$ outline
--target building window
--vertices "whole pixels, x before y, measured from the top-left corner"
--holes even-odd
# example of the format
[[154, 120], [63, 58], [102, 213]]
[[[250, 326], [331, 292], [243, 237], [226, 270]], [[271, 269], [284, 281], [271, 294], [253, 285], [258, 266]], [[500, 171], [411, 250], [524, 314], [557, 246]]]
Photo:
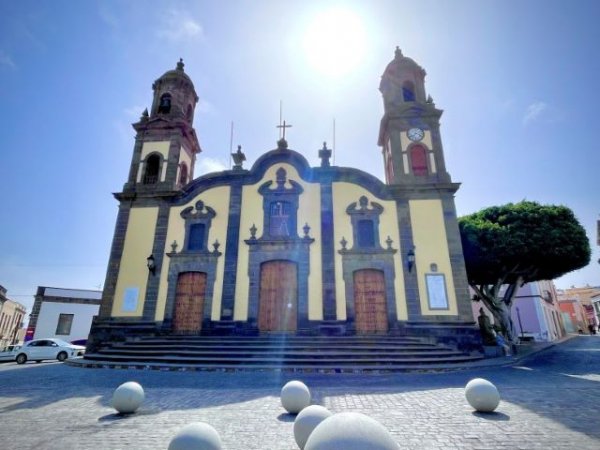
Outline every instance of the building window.
[[410, 152], [411, 160], [412, 171], [415, 176], [428, 176], [427, 157], [427, 153], [425, 148], [421, 145], [416, 145], [411, 148]]
[[370, 248], [375, 247], [375, 240], [374, 225], [372, 220], [358, 220], [358, 248]]
[[160, 113], [168, 114], [170, 112], [171, 106], [171, 95], [168, 93], [166, 93], [161, 96], [158, 111]]
[[290, 214], [290, 204], [287, 202], [276, 201], [271, 203], [270, 212], [270, 223], [269, 232], [270, 236], [282, 237], [286, 237], [290, 236], [289, 224]]
[[158, 178], [160, 165], [160, 155], [154, 154], [149, 156], [146, 160], [145, 165], [145, 173], [143, 179], [143, 184], [155, 184], [158, 182]]
[[72, 314], [60, 314], [58, 320], [56, 331], [55, 335], [68, 335], [71, 333], [71, 329], [74, 315]]
[[184, 185], [187, 183], [188, 173], [187, 167], [185, 163], [182, 163], [180, 167], [179, 183], [180, 185]]
[[415, 100], [415, 91], [414, 84], [410, 81], [405, 81], [402, 86], [403, 100], [406, 102], [414, 102]]
[[204, 245], [205, 235], [205, 224], [201, 223], [198, 223], [190, 225], [190, 233], [188, 243], [188, 250], [202, 250]]

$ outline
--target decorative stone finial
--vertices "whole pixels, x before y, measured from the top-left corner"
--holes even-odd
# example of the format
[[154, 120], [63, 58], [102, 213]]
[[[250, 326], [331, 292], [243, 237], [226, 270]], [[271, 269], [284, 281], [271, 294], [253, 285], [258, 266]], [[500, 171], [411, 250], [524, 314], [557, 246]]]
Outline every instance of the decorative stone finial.
[[246, 159], [245, 155], [241, 150], [241, 145], [237, 145], [237, 152], [231, 154], [232, 157], [234, 162], [234, 170], [241, 170], [242, 168], [243, 163]]
[[399, 46], [396, 46], [395, 53], [395, 59], [399, 59], [403, 57], [402, 51], [400, 50]]
[[346, 250], [347, 244], [348, 243], [346, 239], [344, 238], [346, 237], [342, 237], [342, 241], [341, 239], [340, 243], [342, 246], [342, 250]]
[[433, 101], [433, 99], [431, 95], [428, 95], [426, 102], [427, 103], [431, 104], [435, 103]]
[[277, 141], [277, 146], [278, 150], [285, 150], [288, 148], [288, 144], [286, 140], [283, 138], [282, 138]]
[[392, 245], [393, 241], [389, 235], [388, 236], [385, 242], [386, 242], [387, 246], [387, 249], [390, 250], [392, 249]]
[[218, 250], [220, 246], [220, 244], [218, 240], [214, 240], [216, 241], [212, 244], [214, 249], [214, 253], [218, 253]]
[[253, 222], [253, 224], [251, 228], [250, 227], [251, 239], [256, 239], [256, 236], [257, 228]]
[[181, 57], [178, 63], [177, 62], [176, 70], [182, 71], [183, 73], [184, 69], [184, 65], [183, 60]]
[[174, 240], [171, 245], [172, 253], [176, 253], [176, 252], [178, 245], [177, 241], [175, 240]]
[[332, 150], [328, 149], [326, 143], [327, 142], [323, 142], [323, 148], [319, 150], [318, 154], [321, 159], [321, 167], [330, 167], [330, 163], [329, 160], [332, 154]]
[[305, 223], [304, 228], [303, 226], [304, 237], [307, 238], [309, 237], [309, 233], [311, 228], [308, 224], [309, 223]]
[[141, 117], [140, 118], [141, 121], [147, 121], [149, 119], [149, 115], [147, 107], [142, 113]]

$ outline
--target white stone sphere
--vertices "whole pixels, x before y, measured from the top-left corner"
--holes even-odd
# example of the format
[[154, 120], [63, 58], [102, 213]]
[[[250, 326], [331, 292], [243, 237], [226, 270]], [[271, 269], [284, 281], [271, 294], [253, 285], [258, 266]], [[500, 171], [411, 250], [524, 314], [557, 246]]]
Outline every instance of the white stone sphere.
[[112, 399], [112, 406], [120, 413], [133, 413], [140, 407], [144, 400], [145, 396], [142, 386], [136, 382], [131, 381], [122, 384], [114, 391]]
[[468, 382], [465, 388], [465, 396], [469, 404], [476, 410], [480, 412], [493, 412], [499, 404], [500, 400], [500, 396], [496, 386], [489, 381], [481, 378], [477, 378]]
[[310, 435], [303, 450], [399, 450], [399, 447], [385, 427], [375, 420], [363, 414], [354, 412], [345, 412], [343, 413], [335, 414], [324, 420], [316, 427]]
[[311, 396], [308, 387], [300, 381], [294, 380], [284, 385], [281, 391], [281, 402], [283, 407], [290, 413], [295, 414], [300, 412], [301, 410], [310, 405]]
[[174, 436], [169, 445], [168, 450], [221, 450], [222, 446], [220, 437], [217, 431], [209, 424], [202, 422], [197, 422], [185, 426]]
[[168, 450], [221, 450], [221, 438], [216, 430], [208, 424], [203, 422], [197, 422], [184, 426], [174, 437], [169, 444]]
[[310, 405], [300, 411], [295, 420], [293, 429], [295, 440], [300, 449], [304, 449], [306, 443], [310, 435], [316, 426], [320, 424], [324, 420], [332, 415], [332, 413], [324, 407], [319, 405]]

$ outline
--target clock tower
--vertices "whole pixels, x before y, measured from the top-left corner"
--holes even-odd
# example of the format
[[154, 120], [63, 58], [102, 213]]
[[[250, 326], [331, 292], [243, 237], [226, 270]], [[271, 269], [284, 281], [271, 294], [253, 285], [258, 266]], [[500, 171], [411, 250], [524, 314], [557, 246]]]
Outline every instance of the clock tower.
[[[436, 108], [431, 97], [426, 94], [424, 79], [427, 72], [413, 60], [403, 55], [400, 49], [396, 48], [394, 59], [388, 64], [381, 78], [380, 87], [384, 105], [384, 114], [381, 121], [378, 144], [382, 147], [385, 171], [385, 181], [396, 201], [397, 217], [400, 234], [400, 247], [406, 249], [406, 257], [411, 263], [411, 267], [406, 267], [404, 271], [408, 317], [407, 327], [414, 333], [428, 333], [432, 331], [427, 325], [440, 320], [459, 323], [466, 323], [472, 320], [466, 273], [454, 199], [460, 183], [453, 183], [446, 169], [439, 128], [442, 110]], [[450, 319], [444, 316], [444, 309], [435, 307], [435, 297], [443, 292], [456, 299], [456, 309], [449, 308], [458, 315]], [[434, 280], [441, 282], [439, 288], [434, 287]]]
[[382, 76], [379, 88], [383, 96], [384, 108], [384, 115], [381, 122], [378, 144], [382, 147], [384, 162], [386, 183], [390, 185], [417, 185], [450, 182], [450, 175], [446, 172], [439, 129], [439, 120], [443, 111], [436, 108], [431, 97], [426, 95], [424, 81], [426, 73], [415, 61], [403, 55], [400, 49], [396, 48], [394, 60], [389, 63]]

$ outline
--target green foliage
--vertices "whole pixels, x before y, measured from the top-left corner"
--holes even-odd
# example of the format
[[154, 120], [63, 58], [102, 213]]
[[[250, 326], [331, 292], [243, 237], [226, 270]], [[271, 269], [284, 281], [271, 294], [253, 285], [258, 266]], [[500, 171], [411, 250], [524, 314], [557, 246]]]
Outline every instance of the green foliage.
[[469, 283], [473, 285], [495, 284], [500, 280], [504, 283], [514, 283], [521, 275], [524, 282], [543, 280], [550, 280], [587, 265], [590, 260], [590, 245], [584, 229], [580, 224], [570, 209], [564, 206], [544, 205], [529, 201], [523, 201], [516, 204], [490, 207], [470, 215], [459, 218], [459, 224]]

